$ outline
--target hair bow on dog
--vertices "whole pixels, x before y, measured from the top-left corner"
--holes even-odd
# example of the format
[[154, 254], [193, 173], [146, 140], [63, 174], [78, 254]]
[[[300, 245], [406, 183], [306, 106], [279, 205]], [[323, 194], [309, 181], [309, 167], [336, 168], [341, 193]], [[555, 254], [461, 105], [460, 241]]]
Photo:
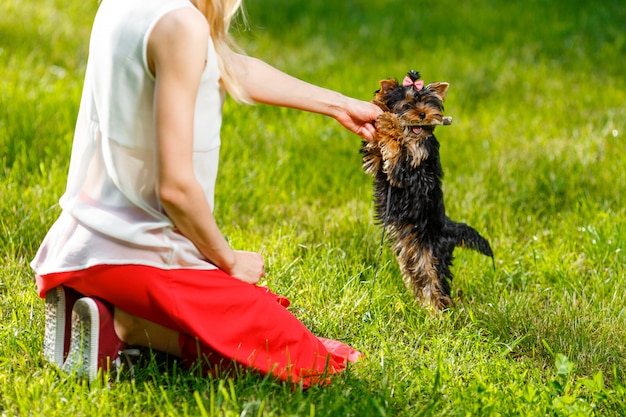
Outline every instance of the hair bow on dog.
[[423, 88], [424, 84], [423, 80], [418, 80], [414, 81], [408, 76], [406, 76], [403, 80], [402, 86], [414, 86], [417, 90], [421, 90]]

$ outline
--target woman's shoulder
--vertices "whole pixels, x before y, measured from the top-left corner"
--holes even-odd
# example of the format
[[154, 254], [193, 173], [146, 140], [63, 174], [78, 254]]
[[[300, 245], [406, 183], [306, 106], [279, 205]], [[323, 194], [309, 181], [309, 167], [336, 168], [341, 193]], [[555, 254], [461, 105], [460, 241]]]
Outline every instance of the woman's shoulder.
[[173, 9], [162, 15], [155, 24], [150, 34], [150, 44], [159, 44], [182, 45], [188, 46], [193, 45], [204, 45], [208, 40], [210, 33], [208, 23], [205, 17], [194, 7], [181, 7]]
[[146, 52], [148, 66], [152, 74], [156, 74], [156, 68], [170, 69], [177, 73], [185, 72], [186, 69], [195, 68], [204, 68], [207, 56], [210, 33], [206, 19], [197, 9], [185, 7], [173, 10], [164, 15], [155, 25], [149, 36]]
[[180, 7], [169, 11], [160, 18], [157, 26], [160, 26], [160, 30], [167, 31], [172, 33], [195, 34], [204, 32], [209, 33], [209, 28], [207, 20], [201, 12], [194, 7]]

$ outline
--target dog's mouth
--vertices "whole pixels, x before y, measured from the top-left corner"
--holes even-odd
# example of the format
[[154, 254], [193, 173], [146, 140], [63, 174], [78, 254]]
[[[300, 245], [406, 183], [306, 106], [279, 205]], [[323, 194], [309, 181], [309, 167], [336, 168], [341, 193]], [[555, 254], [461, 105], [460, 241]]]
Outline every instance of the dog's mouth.
[[448, 116], [444, 116], [440, 119], [418, 120], [403, 120], [401, 123], [402, 126], [409, 129], [413, 134], [417, 135], [422, 134], [423, 130], [432, 131], [436, 126], [443, 125], [452, 125], [452, 117]]
[[407, 134], [410, 133], [417, 136], [421, 135], [427, 126], [423, 121], [406, 120], [402, 120], [401, 124]]
[[420, 135], [422, 133], [423, 129], [421, 126], [412, 126], [411, 128], [411, 132], [416, 135]]
[[422, 122], [405, 122], [404, 125], [405, 130], [406, 134], [410, 134], [415, 136], [419, 136], [426, 132], [424, 131], [432, 130], [432, 126], [427, 125]]

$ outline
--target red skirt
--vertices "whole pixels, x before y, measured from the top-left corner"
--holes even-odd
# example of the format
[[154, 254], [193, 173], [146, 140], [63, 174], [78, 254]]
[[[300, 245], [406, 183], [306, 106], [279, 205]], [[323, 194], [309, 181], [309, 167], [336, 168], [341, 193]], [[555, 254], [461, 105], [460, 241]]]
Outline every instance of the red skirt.
[[[315, 384], [328, 382], [327, 376], [344, 370], [348, 362], [355, 362], [362, 354], [339, 341], [315, 337], [286, 307], [290, 304], [286, 298], [274, 294], [266, 288], [245, 283], [219, 270], [201, 270], [183, 269], [165, 270], [153, 267], [137, 265], [101, 265], [78, 271], [51, 274], [36, 277], [40, 297], [44, 297], [47, 291], [59, 285], [70, 287], [86, 296], [98, 297], [130, 313], [179, 332], [184, 335], [198, 340], [201, 352], [215, 352], [218, 357], [223, 357], [266, 374], [271, 373], [282, 380], [302, 384], [306, 387]], [[181, 337], [181, 347], [186, 363], [194, 358], [185, 358], [185, 354], [192, 355]]]

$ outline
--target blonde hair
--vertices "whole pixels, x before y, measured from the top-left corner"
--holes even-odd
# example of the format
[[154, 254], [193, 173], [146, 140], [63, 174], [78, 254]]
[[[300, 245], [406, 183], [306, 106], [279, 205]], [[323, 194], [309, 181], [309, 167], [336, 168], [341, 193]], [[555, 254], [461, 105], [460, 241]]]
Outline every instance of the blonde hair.
[[207, 0], [206, 3], [205, 15], [209, 24], [211, 37], [216, 50], [222, 83], [228, 92], [236, 101], [246, 103], [253, 103], [237, 78], [233, 66], [232, 60], [230, 59], [232, 51], [242, 52], [241, 50], [229, 34], [229, 28], [234, 17], [240, 12], [245, 22], [245, 16], [242, 6], [242, 0]]

